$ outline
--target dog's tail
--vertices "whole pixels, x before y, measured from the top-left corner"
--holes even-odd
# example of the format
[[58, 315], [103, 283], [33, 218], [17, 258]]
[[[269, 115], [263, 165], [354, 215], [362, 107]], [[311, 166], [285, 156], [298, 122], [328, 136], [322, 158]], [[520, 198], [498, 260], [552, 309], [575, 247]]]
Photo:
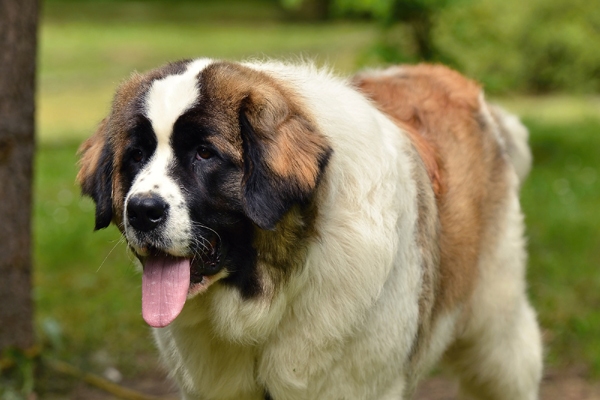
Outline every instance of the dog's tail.
[[495, 105], [490, 105], [490, 111], [499, 128], [500, 133], [506, 144], [506, 150], [519, 178], [519, 182], [522, 183], [528, 175], [531, 169], [532, 163], [532, 156], [528, 141], [529, 134], [528, 130], [522, 123], [518, 117], [508, 112], [499, 106]]

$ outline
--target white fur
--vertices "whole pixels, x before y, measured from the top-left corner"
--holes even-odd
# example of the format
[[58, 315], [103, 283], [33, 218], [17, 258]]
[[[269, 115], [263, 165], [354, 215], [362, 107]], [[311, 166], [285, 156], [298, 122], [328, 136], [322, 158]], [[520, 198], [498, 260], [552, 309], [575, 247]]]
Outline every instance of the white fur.
[[528, 141], [529, 133], [527, 129], [522, 123], [519, 118], [511, 114], [499, 106], [493, 106], [492, 111], [498, 122], [499, 128], [508, 137], [507, 151], [513, 165], [521, 182], [523, 182], [531, 169], [532, 161], [532, 156], [531, 151], [528, 145]]
[[481, 92], [479, 104], [481, 114], [492, 129], [501, 147], [505, 150], [516, 173], [521, 183], [525, 180], [530, 171], [532, 163], [532, 156], [531, 151], [528, 145], [529, 132], [517, 116], [511, 114], [498, 105], [489, 106], [484, 98], [483, 92]]
[[174, 75], [170, 75], [162, 79], [154, 81], [147, 95], [146, 115], [151, 122], [159, 143], [168, 144], [172, 131], [173, 126], [179, 116], [194, 105], [198, 100], [199, 92], [197, 76], [211, 61], [210, 59], [199, 59], [189, 64], [185, 72], [181, 74]]
[[[153, 330], [163, 359], [179, 384], [185, 399], [263, 400], [265, 387], [274, 399], [405, 399], [416, 384], [414, 371], [409, 371], [411, 351], [416, 342], [419, 319], [419, 300], [423, 276], [421, 255], [416, 242], [418, 207], [411, 144], [398, 127], [343, 81], [315, 68], [273, 63], [246, 63], [248, 67], [264, 71], [297, 92], [334, 150], [321, 186], [317, 227], [319, 238], [310, 244], [306, 261], [271, 298], [243, 299], [235, 289], [222, 285], [214, 285], [202, 295], [189, 299], [179, 317], [169, 327]], [[472, 349], [453, 362], [462, 370], [465, 390], [485, 388], [486, 397], [502, 400], [534, 400], [540, 372], [539, 334], [534, 315], [525, 299], [523, 280], [524, 259], [521, 218], [515, 186], [505, 211], [506, 223], [497, 234], [497, 246], [483, 254], [481, 276], [469, 324], [459, 329], [461, 309], [448, 312], [436, 320], [428, 348], [419, 364], [424, 369], [434, 363], [456, 337], [472, 344]], [[204, 60], [191, 64], [186, 73], [154, 83], [147, 111], [160, 142], [155, 156], [134, 184], [131, 192], [151, 191], [154, 184], [159, 184], [161, 193], [182, 194], [165, 172], [172, 155], [167, 143], [174, 120], [195, 101], [190, 77], [209, 62]], [[174, 238], [189, 221], [189, 216], [183, 215], [172, 225]], [[162, 111], [162, 96], [180, 98]]]

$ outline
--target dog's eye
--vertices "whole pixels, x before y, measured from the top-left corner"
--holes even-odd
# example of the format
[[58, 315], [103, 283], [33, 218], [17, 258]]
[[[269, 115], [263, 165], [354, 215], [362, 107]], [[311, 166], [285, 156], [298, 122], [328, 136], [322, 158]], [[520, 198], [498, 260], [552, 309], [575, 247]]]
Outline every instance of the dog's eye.
[[133, 149], [130, 154], [131, 159], [135, 162], [138, 163], [142, 161], [144, 156], [143, 152], [139, 149]]
[[196, 159], [199, 160], [206, 160], [212, 158], [214, 155], [213, 151], [212, 151], [208, 148], [204, 146], [202, 146], [197, 149], [196, 155]]

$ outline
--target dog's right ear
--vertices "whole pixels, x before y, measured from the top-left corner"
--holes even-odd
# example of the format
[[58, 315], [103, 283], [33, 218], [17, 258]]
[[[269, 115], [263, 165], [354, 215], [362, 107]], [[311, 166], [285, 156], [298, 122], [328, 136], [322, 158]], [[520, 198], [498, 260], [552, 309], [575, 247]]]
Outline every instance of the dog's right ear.
[[113, 155], [109, 145], [106, 133], [107, 127], [107, 119], [105, 118], [100, 124], [95, 134], [85, 141], [79, 149], [78, 153], [80, 157], [79, 162], [80, 168], [76, 178], [82, 190], [82, 194], [89, 196], [93, 199], [96, 205], [95, 222], [95, 230], [106, 228], [110, 223], [113, 217], [112, 202]]
[[278, 91], [263, 85], [262, 91], [255, 90], [242, 101], [239, 118], [241, 131], [244, 163], [243, 190], [243, 207], [250, 219], [262, 229], [273, 230], [286, 212], [295, 204], [306, 204], [311, 197], [328, 163], [332, 150], [327, 141], [310, 119], [290, 103], [290, 99]]

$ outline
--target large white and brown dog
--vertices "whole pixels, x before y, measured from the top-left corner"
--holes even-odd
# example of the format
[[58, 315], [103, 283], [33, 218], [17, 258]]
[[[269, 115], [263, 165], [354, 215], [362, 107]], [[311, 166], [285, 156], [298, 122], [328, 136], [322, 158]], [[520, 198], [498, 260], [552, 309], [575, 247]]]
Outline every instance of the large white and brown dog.
[[80, 185], [96, 204], [96, 230], [115, 223], [142, 264], [142, 315], [153, 329], [162, 357], [185, 399], [408, 399], [421, 376], [440, 359], [456, 371], [465, 398], [508, 400], [535, 400], [542, 369], [540, 335], [534, 312], [527, 301], [524, 277], [526, 258], [518, 190], [530, 164], [526, 130], [515, 117], [486, 103], [479, 85], [442, 66], [405, 66], [363, 73], [347, 81], [311, 66], [268, 62], [235, 63], [201, 59], [173, 63], [144, 74], [135, 74], [118, 89], [110, 114], [81, 149]]

